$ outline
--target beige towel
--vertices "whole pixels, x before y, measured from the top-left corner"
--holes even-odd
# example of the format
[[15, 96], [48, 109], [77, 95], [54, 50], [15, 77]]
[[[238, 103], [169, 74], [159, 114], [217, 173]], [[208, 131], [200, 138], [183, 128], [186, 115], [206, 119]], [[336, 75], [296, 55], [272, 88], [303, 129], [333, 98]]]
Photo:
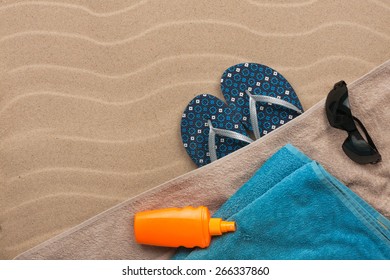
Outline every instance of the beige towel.
[[[341, 144], [347, 136], [345, 132], [329, 127], [324, 111], [324, 99], [301, 116], [263, 138], [228, 156], [211, 164], [176, 178], [104, 212], [68, 231], [41, 244], [34, 248], [19, 255], [19, 259], [166, 259], [173, 253], [174, 249], [142, 246], [135, 243], [132, 229], [134, 212], [156, 208], [206, 205], [214, 211], [246, 181], [262, 164], [270, 155], [287, 143], [291, 143], [322, 164], [327, 170], [361, 196], [383, 214], [390, 218], [390, 190], [389, 186], [390, 170], [390, 61], [388, 61], [350, 85], [349, 84], [350, 100], [353, 114], [363, 121], [382, 155], [383, 161], [375, 165], [359, 165], [350, 160], [342, 151]], [[333, 85], [335, 81], [329, 81], [329, 90]]]

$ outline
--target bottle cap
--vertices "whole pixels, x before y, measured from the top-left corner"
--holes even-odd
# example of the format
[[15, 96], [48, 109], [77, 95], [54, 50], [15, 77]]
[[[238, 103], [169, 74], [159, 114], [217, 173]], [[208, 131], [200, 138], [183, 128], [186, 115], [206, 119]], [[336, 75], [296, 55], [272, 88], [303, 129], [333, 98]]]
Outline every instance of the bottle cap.
[[235, 222], [229, 221], [224, 221], [220, 218], [210, 218], [209, 223], [209, 231], [210, 235], [214, 236], [217, 235], [221, 235], [226, 232], [231, 232], [235, 231]]

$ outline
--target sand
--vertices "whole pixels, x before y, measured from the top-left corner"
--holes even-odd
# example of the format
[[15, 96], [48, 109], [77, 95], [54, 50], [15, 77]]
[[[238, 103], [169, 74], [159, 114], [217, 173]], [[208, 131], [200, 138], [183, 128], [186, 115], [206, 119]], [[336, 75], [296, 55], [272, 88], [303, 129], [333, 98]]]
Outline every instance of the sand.
[[4, 1], [0, 2], [0, 259], [8, 259], [122, 201], [195, 168], [181, 144], [179, 124], [182, 112], [188, 102], [198, 93], [210, 93], [222, 98], [219, 88], [219, 80], [224, 69], [236, 63], [248, 61], [266, 64], [280, 71], [292, 83], [306, 110], [326, 95], [333, 83], [341, 79], [351, 82], [390, 57], [390, 2], [383, 0], [329, 1], [302, 0], [286, 1], [190, 1], [172, 0], [168, 1], [148, 0], [94, 1], [68, 0], [46, 1]]

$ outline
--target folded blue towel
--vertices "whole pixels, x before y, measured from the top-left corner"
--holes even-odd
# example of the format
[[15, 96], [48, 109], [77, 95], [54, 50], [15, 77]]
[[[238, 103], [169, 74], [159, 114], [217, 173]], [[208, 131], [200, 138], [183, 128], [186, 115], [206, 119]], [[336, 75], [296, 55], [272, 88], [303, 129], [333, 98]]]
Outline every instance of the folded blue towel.
[[379, 213], [358, 196], [331, 175], [320, 165], [306, 156], [291, 145], [286, 145], [269, 159], [255, 174], [252, 178], [239, 189], [214, 215], [223, 219], [234, 220], [237, 226], [236, 232], [213, 238], [211, 245], [206, 249], [186, 250], [182, 249], [175, 255], [173, 259], [390, 259], [390, 221]]

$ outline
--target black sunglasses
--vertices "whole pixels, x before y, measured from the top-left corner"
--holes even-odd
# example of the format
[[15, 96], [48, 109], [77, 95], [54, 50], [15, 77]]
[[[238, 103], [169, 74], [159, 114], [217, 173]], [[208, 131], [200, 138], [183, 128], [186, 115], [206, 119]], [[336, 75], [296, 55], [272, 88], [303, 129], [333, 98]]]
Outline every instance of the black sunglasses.
[[[375, 145], [361, 121], [352, 115], [348, 98], [348, 89], [346, 84], [343, 80], [334, 85], [333, 89], [328, 94], [325, 107], [328, 120], [331, 126], [348, 132], [348, 136], [342, 146], [343, 150], [348, 157], [359, 164], [376, 163], [381, 161], [381, 157]], [[366, 136], [367, 142], [361, 135], [356, 126], [355, 121], [360, 127]]]

